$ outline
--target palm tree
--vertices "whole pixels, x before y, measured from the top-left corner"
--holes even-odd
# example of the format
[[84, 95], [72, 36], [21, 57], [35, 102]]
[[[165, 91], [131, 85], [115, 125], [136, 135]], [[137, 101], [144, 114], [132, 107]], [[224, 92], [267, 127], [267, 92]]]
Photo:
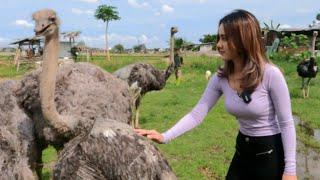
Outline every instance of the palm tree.
[[110, 21], [116, 20], [120, 20], [120, 17], [118, 16], [118, 12], [116, 7], [105, 5], [99, 5], [95, 12], [95, 18], [99, 20], [101, 19], [102, 20], [106, 23], [106, 29], [105, 33], [106, 43], [106, 58], [109, 62], [110, 61], [110, 57], [108, 45], [108, 26]]
[[276, 27], [275, 25], [274, 27], [273, 22], [272, 19], [270, 25], [268, 25], [268, 24], [264, 22], [265, 28], [266, 30], [271, 31], [271, 30], [275, 31], [279, 30], [280, 26], [279, 22]]

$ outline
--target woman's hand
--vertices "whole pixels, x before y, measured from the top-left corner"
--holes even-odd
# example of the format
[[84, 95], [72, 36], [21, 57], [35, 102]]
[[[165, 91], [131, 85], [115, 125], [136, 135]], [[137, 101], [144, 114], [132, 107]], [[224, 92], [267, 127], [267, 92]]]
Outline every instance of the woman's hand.
[[162, 134], [155, 130], [138, 129], [137, 129], [134, 129], [135, 132], [140, 135], [145, 136], [150, 139], [158, 143], [164, 143], [164, 138]]
[[297, 176], [295, 175], [289, 175], [283, 174], [282, 179], [283, 180], [297, 180]]

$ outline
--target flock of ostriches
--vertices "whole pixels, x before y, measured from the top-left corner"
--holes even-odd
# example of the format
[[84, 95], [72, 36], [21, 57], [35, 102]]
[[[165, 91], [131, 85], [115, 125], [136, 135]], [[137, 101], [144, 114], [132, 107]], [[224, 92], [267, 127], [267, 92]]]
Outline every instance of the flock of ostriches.
[[[166, 70], [158, 70], [150, 65], [137, 63], [120, 71], [126, 74], [118, 78], [96, 66], [86, 63], [72, 63], [58, 67], [59, 33], [59, 20], [54, 10], [44, 9], [34, 13], [35, 29], [36, 36], [44, 36], [45, 42], [42, 67], [26, 75], [19, 81], [8, 80], [0, 84], [0, 180], [15, 179], [22, 180], [41, 179], [42, 164], [42, 151], [50, 145], [58, 149], [58, 160], [53, 168], [52, 179], [83, 179], [87, 180], [94, 179], [177, 179], [168, 163], [155, 146], [148, 140], [134, 133], [133, 128], [129, 125], [134, 116], [133, 111], [139, 103], [142, 95], [149, 91], [162, 89], [173, 70], [174, 65], [170, 64]], [[177, 32], [176, 28], [171, 28], [171, 37]], [[119, 78], [127, 78], [125, 81]]]

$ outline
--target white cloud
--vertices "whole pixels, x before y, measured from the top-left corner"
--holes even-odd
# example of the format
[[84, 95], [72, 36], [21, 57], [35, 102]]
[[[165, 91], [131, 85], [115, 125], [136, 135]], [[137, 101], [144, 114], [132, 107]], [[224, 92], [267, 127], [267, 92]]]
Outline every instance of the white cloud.
[[302, 14], [306, 14], [314, 12], [311, 10], [313, 9], [302, 8], [298, 8], [300, 9], [296, 9], [296, 13]]
[[193, 0], [196, 2], [202, 3], [206, 3], [208, 1], [206, 0]]
[[91, 10], [83, 10], [75, 8], [72, 8], [71, 11], [72, 13], [80, 15], [81, 14], [86, 14], [91, 15], [95, 13]]
[[140, 43], [146, 44], [149, 40], [149, 38], [145, 35], [144, 34], [142, 35], [138, 38]]
[[28, 22], [29, 21], [23, 20], [17, 20], [13, 23], [17, 26], [28, 27], [33, 27], [34, 25], [33, 24]]
[[128, 0], [129, 5], [134, 6], [132, 7], [140, 8], [149, 6], [150, 5], [146, 2], [138, 3], [137, 0]]
[[208, 0], [174, 0], [173, 2], [177, 3], [190, 4], [198, 3], [202, 4], [208, 2]]
[[159, 12], [155, 12], [154, 15], [156, 16], [160, 16], [162, 14]]
[[162, 11], [165, 13], [169, 13], [174, 11], [174, 8], [166, 4], [162, 5]]
[[78, 0], [82, 2], [93, 3], [97, 3], [99, 1], [97, 0]]
[[280, 29], [292, 28], [292, 26], [287, 24], [283, 24], [279, 26], [279, 30]]
[[165, 28], [166, 26], [166, 24], [165, 23], [161, 23], [160, 26], [161, 28]]
[[0, 47], [7, 47], [10, 41], [10, 40], [6, 38], [0, 37]]

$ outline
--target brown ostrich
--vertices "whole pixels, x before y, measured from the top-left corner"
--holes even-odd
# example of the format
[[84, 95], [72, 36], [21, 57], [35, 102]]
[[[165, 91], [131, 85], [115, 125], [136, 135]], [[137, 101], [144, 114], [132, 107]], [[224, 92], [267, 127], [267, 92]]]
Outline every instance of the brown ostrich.
[[120, 69], [112, 73], [117, 77], [127, 82], [131, 89], [137, 93], [134, 95], [135, 117], [134, 116], [132, 122], [133, 127], [139, 127], [139, 111], [141, 99], [146, 93], [155, 90], [160, 90], [164, 88], [168, 79], [173, 72], [175, 67], [174, 60], [174, 34], [178, 32], [178, 30], [176, 27], [172, 27], [170, 31], [170, 62], [166, 70], [159, 70], [149, 64], [139, 63], [131, 64]]
[[[35, 142], [34, 131], [34, 125], [33, 123], [18, 105], [16, 97], [14, 93], [17, 87], [17, 82], [9, 80], [4, 82], [0, 84], [0, 152], [0, 179], [5, 180], [11, 179], [24, 180], [29, 180], [36, 179], [33, 175], [32, 170], [36, 169], [36, 158], [37, 150]], [[39, 170], [38, 173], [42, 173]]]
[[[127, 83], [123, 82], [112, 75], [95, 66], [85, 63], [65, 64], [58, 69], [57, 61], [58, 57], [59, 23], [55, 11], [46, 9], [37, 12], [32, 15], [36, 23], [35, 33], [39, 36], [45, 36], [45, 43], [43, 65], [42, 70], [40, 69], [26, 76], [22, 81], [17, 93], [21, 105], [34, 122], [35, 126], [36, 137], [42, 149], [51, 143], [55, 148], [60, 148], [65, 145], [64, 149], [59, 154], [59, 160], [55, 168], [54, 179], [86, 179], [103, 177], [103, 179], [128, 179], [125, 177], [140, 177], [141, 171], [151, 177], [164, 177], [175, 177], [170, 168], [157, 149], [146, 140], [134, 134], [131, 127], [125, 124], [130, 124], [131, 114], [131, 97]], [[146, 163], [138, 166], [142, 170], [138, 171], [136, 167], [134, 171], [130, 170], [126, 163], [129, 162], [136, 166], [134, 158], [137, 153], [146, 158], [153, 158], [158, 161], [143, 161]], [[66, 155], [75, 153], [77, 157], [71, 157]], [[146, 151], [141, 154], [140, 149]], [[96, 171], [97, 176], [91, 174]], [[110, 139], [110, 134], [115, 138]], [[106, 142], [112, 140], [112, 142], [105, 144]], [[107, 174], [110, 172], [117, 172], [112, 174]], [[74, 160], [72, 164], [68, 162]], [[112, 132], [117, 134], [113, 136]], [[123, 159], [129, 159], [124, 162]], [[120, 166], [114, 166], [115, 163]]]

